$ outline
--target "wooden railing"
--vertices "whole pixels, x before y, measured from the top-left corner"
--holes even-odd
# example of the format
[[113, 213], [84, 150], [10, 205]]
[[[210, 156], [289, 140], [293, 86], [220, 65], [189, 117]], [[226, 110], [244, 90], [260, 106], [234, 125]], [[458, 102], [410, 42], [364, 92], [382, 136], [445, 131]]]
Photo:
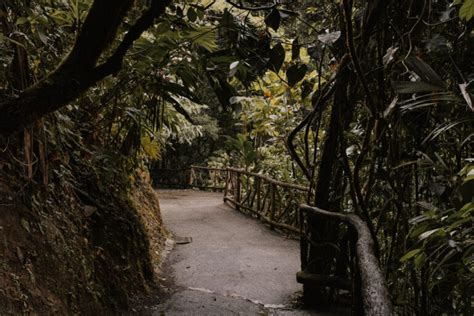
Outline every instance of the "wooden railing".
[[368, 315], [392, 315], [391, 303], [383, 275], [374, 252], [374, 242], [366, 223], [358, 215], [326, 211], [321, 209], [302, 204], [306, 199], [309, 190], [307, 187], [281, 182], [263, 175], [250, 172], [240, 169], [229, 168], [225, 169], [191, 166], [190, 168], [176, 170], [160, 169], [155, 172], [154, 182], [159, 185], [185, 188], [190, 187], [203, 189], [224, 190], [224, 201], [234, 206], [236, 210], [254, 216], [274, 228], [299, 235], [302, 240], [309, 243], [317, 243], [313, 240], [311, 228], [308, 224], [318, 218], [327, 221], [333, 221], [336, 226], [342, 223], [347, 225], [349, 234], [346, 240], [334, 241], [339, 249], [345, 249], [343, 243], [349, 241], [350, 247], [345, 255], [350, 273], [350, 280], [343, 277], [311, 274], [302, 271], [297, 274], [297, 278], [300, 283], [309, 283], [349, 290], [352, 294], [353, 308], [353, 313]]
[[230, 203], [239, 211], [250, 214], [258, 218], [272, 227], [298, 234], [300, 233], [300, 227], [299, 204], [305, 201], [306, 196], [308, 192], [308, 188], [302, 186], [291, 184], [281, 182], [260, 174], [252, 173], [240, 169], [228, 168], [224, 193], [224, 201]]
[[153, 174], [153, 178], [154, 184], [160, 187], [185, 188], [193, 188], [208, 189], [220, 191], [225, 189], [226, 169], [197, 166], [192, 166], [188, 168], [178, 169], [156, 169]]
[[224, 190], [225, 188], [226, 171], [225, 169], [206, 167], [196, 166], [192, 166], [190, 170], [190, 178], [189, 180], [192, 187], [203, 189]]
[[[348, 240], [350, 244], [350, 248], [347, 254], [351, 278], [350, 287], [348, 288], [345, 280], [338, 277], [323, 276], [317, 275], [310, 275], [300, 272], [297, 276], [301, 281], [310, 282], [316, 282], [320, 284], [335, 284], [337, 287], [351, 290], [352, 294], [353, 313], [357, 315], [384, 316], [392, 315], [392, 307], [389, 294], [384, 277], [377, 258], [374, 253], [374, 243], [367, 225], [359, 216], [352, 214], [344, 214], [336, 212], [332, 212], [302, 204], [300, 207], [301, 214], [302, 238], [306, 238], [308, 242], [313, 242], [309, 236], [307, 225], [310, 219], [318, 219], [335, 222], [335, 224], [343, 223], [347, 225], [349, 229]], [[343, 239], [337, 248], [344, 249], [344, 240]]]

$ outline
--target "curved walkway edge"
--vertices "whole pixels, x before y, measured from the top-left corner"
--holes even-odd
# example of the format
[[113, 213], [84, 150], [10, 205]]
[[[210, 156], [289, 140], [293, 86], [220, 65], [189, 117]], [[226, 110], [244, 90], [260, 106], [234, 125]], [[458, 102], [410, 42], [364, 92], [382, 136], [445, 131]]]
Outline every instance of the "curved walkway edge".
[[170, 297], [159, 305], [150, 308], [151, 315], [334, 315], [292, 309], [292, 305], [301, 287], [296, 281], [296, 272], [300, 270], [298, 242], [276, 233], [257, 221], [238, 212], [225, 205], [222, 200], [222, 193], [207, 192], [191, 190], [158, 190], [163, 219], [168, 229], [175, 235], [176, 245], [169, 255], [167, 264], [173, 269], [174, 288]]

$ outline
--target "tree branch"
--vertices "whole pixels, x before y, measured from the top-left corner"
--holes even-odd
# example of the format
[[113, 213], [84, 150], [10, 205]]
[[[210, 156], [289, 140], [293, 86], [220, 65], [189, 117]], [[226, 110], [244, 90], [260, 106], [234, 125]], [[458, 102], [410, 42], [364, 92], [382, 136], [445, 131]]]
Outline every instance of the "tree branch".
[[95, 0], [90, 10], [71, 52], [60, 66], [44, 79], [24, 91], [18, 96], [7, 100], [0, 103], [0, 135], [6, 135], [18, 131], [42, 117], [57, 110], [78, 97], [89, 88], [108, 75], [115, 74], [120, 70], [124, 56], [135, 40], [139, 38], [142, 33], [153, 24], [154, 19], [163, 13], [171, 0], [153, 0], [150, 6], [131, 28], [113, 54], [102, 64], [96, 67], [97, 61], [116, 36], [119, 27], [125, 16], [132, 6], [134, 0], [119, 0], [115, 1]]
[[115, 51], [113, 55], [109, 57], [107, 61], [95, 68], [95, 71], [98, 81], [111, 74], [116, 74], [121, 68], [123, 60], [127, 52], [134, 42], [136, 40], [140, 37], [142, 33], [153, 25], [154, 19], [164, 13], [171, 0], [164, 0], [160, 1], [154, 0], [149, 8], [136, 22], [129, 30], [120, 44]]

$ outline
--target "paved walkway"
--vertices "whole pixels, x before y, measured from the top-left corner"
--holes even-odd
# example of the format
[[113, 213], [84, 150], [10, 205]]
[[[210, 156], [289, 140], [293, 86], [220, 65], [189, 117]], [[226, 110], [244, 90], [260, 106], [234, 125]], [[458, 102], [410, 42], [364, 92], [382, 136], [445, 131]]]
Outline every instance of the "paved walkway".
[[[302, 289], [295, 279], [296, 273], [299, 269], [299, 246], [297, 241], [289, 239], [271, 230], [254, 219], [248, 217], [230, 208], [222, 202], [222, 193], [218, 193], [187, 190], [159, 190], [160, 204], [165, 225], [177, 237], [191, 237], [193, 242], [185, 244], [177, 244], [168, 259], [168, 266], [172, 267], [174, 278], [174, 293], [163, 303], [153, 308], [153, 315], [315, 315], [314, 313], [292, 310], [291, 305], [297, 292]], [[177, 238], [177, 242], [184, 241], [183, 238]]]

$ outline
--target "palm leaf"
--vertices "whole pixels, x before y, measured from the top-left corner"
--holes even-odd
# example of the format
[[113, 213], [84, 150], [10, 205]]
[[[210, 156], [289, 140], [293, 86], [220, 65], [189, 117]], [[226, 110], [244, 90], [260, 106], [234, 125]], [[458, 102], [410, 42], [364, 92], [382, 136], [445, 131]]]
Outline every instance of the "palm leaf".
[[440, 135], [459, 125], [469, 122], [474, 122], [474, 117], [470, 117], [472, 118], [466, 118], [462, 119], [452, 122], [448, 122], [441, 124], [436, 128], [423, 140], [423, 144], [427, 144], [426, 143], [435, 139]]
[[462, 100], [451, 92], [440, 92], [434, 93], [423, 94], [401, 102], [399, 103], [400, 107], [400, 111], [403, 113], [420, 109], [437, 105], [441, 102], [450, 102], [454, 104], [461, 104]]

